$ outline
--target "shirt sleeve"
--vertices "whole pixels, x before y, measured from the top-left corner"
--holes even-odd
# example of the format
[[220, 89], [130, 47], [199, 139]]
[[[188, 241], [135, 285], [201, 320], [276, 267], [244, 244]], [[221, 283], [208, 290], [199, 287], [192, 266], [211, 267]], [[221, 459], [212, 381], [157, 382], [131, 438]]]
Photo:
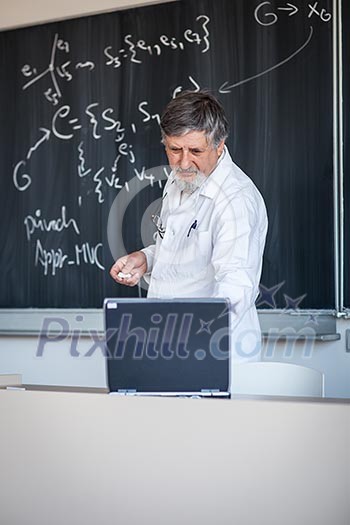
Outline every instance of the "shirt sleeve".
[[151, 282], [150, 281], [151, 273], [153, 269], [155, 252], [156, 246], [157, 245], [153, 244], [147, 247], [142, 249], [141, 251], [145, 254], [147, 262], [147, 271], [143, 276], [147, 283]]
[[231, 320], [234, 326], [240, 320], [247, 310], [254, 305], [258, 295], [262, 263], [262, 257], [265, 241], [267, 226], [267, 220], [265, 206], [261, 196], [253, 196], [241, 193], [235, 197], [220, 211], [213, 237], [212, 263], [215, 271], [215, 278], [214, 297], [225, 297], [230, 300], [232, 309]]

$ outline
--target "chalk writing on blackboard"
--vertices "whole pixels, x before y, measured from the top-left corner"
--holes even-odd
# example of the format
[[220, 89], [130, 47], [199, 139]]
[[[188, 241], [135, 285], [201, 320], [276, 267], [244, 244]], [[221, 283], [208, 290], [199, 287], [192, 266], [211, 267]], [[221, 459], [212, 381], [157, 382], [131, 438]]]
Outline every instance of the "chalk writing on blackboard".
[[[112, 173], [116, 173], [119, 161], [123, 158], [133, 165], [134, 174], [142, 181], [146, 170], [145, 166], [139, 166], [133, 149], [133, 144], [126, 140], [126, 128], [118, 118], [114, 117], [114, 109], [110, 107], [101, 110], [99, 102], [93, 102], [86, 107], [82, 115], [86, 117], [85, 121], [74, 116], [69, 105], [60, 106], [54, 114], [51, 120], [51, 130], [40, 126], [41, 137], [35, 141], [34, 145], [30, 146], [25, 157], [16, 163], [13, 170], [13, 182], [16, 189], [20, 191], [25, 191], [30, 187], [32, 180], [27, 164], [33, 155], [48, 142], [53, 135], [58, 140], [67, 141], [73, 139], [76, 133], [83, 128], [90, 130], [93, 139], [100, 140], [105, 133], [113, 133], [113, 139], [117, 146], [117, 155], [111, 167]], [[160, 121], [160, 114], [150, 111], [149, 101], [142, 101], [136, 106], [140, 115], [141, 123], [146, 123], [154, 120], [158, 125]], [[84, 155], [83, 140], [78, 144], [78, 164], [77, 169], [79, 177], [84, 177], [91, 174], [91, 168], [86, 166], [86, 160]], [[104, 200], [101, 190], [102, 181], [100, 177], [106, 167], [101, 167], [93, 176], [93, 180], [96, 184], [95, 191], [98, 197], [98, 202], [103, 204]], [[114, 176], [113, 182], [105, 179], [109, 186], [117, 188], [119, 184]], [[136, 131], [136, 126], [134, 122], [129, 126], [134, 134]]]
[[118, 68], [123, 64], [123, 59], [127, 59], [136, 64], [142, 64], [142, 60], [140, 57], [140, 51], [144, 51], [151, 55], [160, 56], [165, 48], [172, 50], [179, 50], [184, 51], [186, 45], [191, 44], [203, 45], [201, 52], [204, 53], [210, 49], [209, 32], [207, 26], [211, 19], [205, 15], [200, 15], [195, 20], [201, 22], [201, 29], [202, 33], [187, 29], [183, 33], [183, 42], [174, 37], [169, 37], [164, 34], [160, 35], [159, 39], [156, 43], [150, 44], [141, 39], [136, 41], [133, 40], [133, 35], [129, 34], [125, 36], [123, 40], [127, 46], [113, 52], [113, 46], [109, 45], [104, 48], [104, 55], [108, 60], [104, 63], [108, 66]]
[[[322, 21], [326, 23], [330, 21], [332, 17], [331, 13], [327, 12], [326, 9], [322, 8], [323, 9], [319, 8], [318, 7], [319, 2], [318, 1], [314, 2], [313, 6], [310, 5], [312, 4], [308, 4], [310, 11], [308, 17], [309, 18], [310, 18], [314, 15], [318, 16]], [[317, 8], [319, 9], [317, 11], [316, 7]]]
[[258, 78], [280, 67], [288, 62], [301, 52], [310, 42], [312, 38], [313, 34], [313, 28], [311, 25], [309, 33], [307, 40], [295, 51], [285, 59], [262, 71], [249, 77], [229, 85], [228, 81], [226, 81], [220, 86], [218, 91], [223, 94], [230, 93], [232, 89], [246, 83]]
[[[143, 187], [156, 185], [161, 189], [169, 174], [165, 168], [160, 176], [156, 169], [147, 170], [134, 142], [136, 134], [145, 132], [151, 125], [158, 126], [160, 122], [159, 108], [144, 93], [136, 102], [130, 123], [120, 118], [115, 108], [95, 98], [78, 108], [65, 102], [65, 83], [72, 83], [83, 74], [92, 79], [96, 73], [96, 63], [87, 56], [80, 56], [73, 61], [70, 39], [64, 38], [59, 32], [54, 34], [48, 45], [48, 66], [41, 69], [36, 65], [25, 63], [20, 70], [23, 78], [22, 92], [27, 92], [36, 83], [40, 89], [44, 80], [41, 97], [44, 103], [49, 103], [52, 112], [47, 113], [48, 122], [31, 131], [29, 143], [11, 168], [14, 187], [24, 193], [41, 173], [33, 173], [37, 166], [32, 159], [48, 152], [52, 142], [72, 144], [72, 175], [79, 178], [79, 190], [74, 198], [80, 208], [89, 198], [101, 208], [111, 193], [117, 193], [118, 208], [122, 210]], [[46, 276], [54, 276], [69, 266], [91, 265], [105, 272], [103, 262], [103, 245], [98, 238], [89, 242], [81, 232], [83, 224], [69, 212], [67, 206], [59, 201], [60, 213], [54, 217], [45, 217], [37, 205], [23, 220], [27, 242], [34, 246], [34, 264]], [[111, 75], [119, 75], [127, 63], [135, 65], [137, 69], [145, 67], [151, 56], [154, 62], [161, 55], [184, 54], [187, 49], [197, 50], [197, 59], [210, 53], [212, 45], [209, 31], [210, 17], [203, 14], [196, 17], [191, 25], [177, 32], [176, 36], [160, 33], [148, 42], [134, 31], [121, 36], [118, 47], [107, 37], [100, 42], [97, 51], [99, 67], [109, 71]], [[303, 51], [310, 43], [315, 33], [312, 25], [317, 18], [326, 24], [333, 16], [323, 8], [320, 2], [312, 2], [303, 12], [296, 6], [290, 3], [273, 6], [271, 2], [260, 2], [250, 15], [253, 23], [262, 32], [283, 18], [295, 19], [302, 16], [306, 19], [306, 37], [284, 58], [261, 71], [253, 71], [246, 78], [226, 80], [217, 90], [222, 94], [231, 93], [234, 88], [263, 76], [283, 66]], [[174, 97], [184, 89], [198, 91], [201, 87], [201, 79], [187, 71], [185, 76], [171, 86], [170, 93]], [[112, 155], [95, 165], [96, 159], [89, 155], [92, 142], [101, 143], [108, 138]], [[69, 248], [57, 246], [59, 239], [58, 234], [65, 231], [71, 235], [72, 243]], [[113, 233], [114, 238], [119, 239], [117, 246], [119, 251], [122, 241], [122, 220], [116, 226], [119, 231]], [[47, 81], [51, 84], [47, 90]]]
[[[60, 248], [45, 249], [41, 241], [38, 237], [35, 242], [34, 267], [41, 267], [45, 276], [50, 275], [55, 276], [58, 270], [62, 269], [67, 265], [73, 265], [78, 266], [85, 264], [95, 265], [101, 270], [105, 270], [100, 260], [100, 250], [102, 250], [102, 242], [92, 246], [89, 242], [76, 242], [73, 249], [73, 254], [68, 255]], [[34, 235], [42, 233], [60, 233], [65, 230], [71, 230], [76, 236], [80, 237], [81, 233], [78, 222], [74, 217], [70, 217], [64, 204], [61, 208], [60, 216], [55, 218], [47, 218], [42, 215], [42, 210], [38, 209], [32, 214], [28, 214], [23, 221], [25, 228], [27, 241], [30, 243]]]
[[100, 259], [101, 255], [100, 252], [103, 248], [102, 242], [92, 246], [88, 241], [80, 244], [75, 244], [73, 254], [64, 253], [61, 248], [53, 249], [45, 249], [42, 245], [41, 241], [37, 239], [35, 247], [35, 252], [34, 263], [35, 267], [41, 267], [45, 276], [49, 275], [54, 276], [57, 274], [58, 270], [62, 270], [66, 265], [71, 266], [71, 265], [80, 266], [84, 264], [97, 266], [100, 270], [104, 271], [105, 269]]
[[32, 234], [38, 230], [42, 232], [60, 232], [66, 229], [72, 229], [78, 235], [80, 235], [80, 231], [76, 221], [74, 218], [67, 218], [67, 213], [66, 206], [61, 206], [61, 217], [54, 219], [47, 219], [42, 216], [42, 211], [39, 209], [36, 210], [34, 215], [27, 215], [24, 219], [24, 223], [26, 231], [26, 236], [28, 241], [30, 241]]
[[[297, 6], [296, 6], [287, 2], [286, 6], [279, 6], [275, 8], [273, 7], [271, 2], [267, 1], [264, 1], [257, 6], [254, 11], [254, 15], [255, 19], [260, 25], [265, 26], [270, 26], [278, 22], [281, 11], [289, 16], [293, 16], [300, 12]], [[315, 15], [319, 17], [322, 21], [327, 23], [331, 20], [332, 16], [326, 9], [318, 7], [319, 1], [315, 1], [313, 5], [309, 4], [308, 5], [309, 10], [308, 19]]]
[[[194, 80], [192, 76], [189, 76], [188, 78], [192, 85], [191, 88], [195, 87], [194, 88], [193, 91], [198, 92], [200, 89], [200, 85]], [[175, 88], [172, 95], [172, 98], [174, 98], [183, 90], [183, 86], [180, 85]]]
[[62, 95], [56, 75], [56, 72], [62, 78], [71, 81], [73, 76], [66, 70], [70, 63], [70, 61], [64, 63], [59, 66], [56, 66], [56, 57], [57, 49], [65, 53], [69, 53], [69, 43], [60, 39], [58, 34], [55, 34], [53, 43], [51, 49], [50, 60], [47, 68], [39, 74], [36, 67], [32, 67], [28, 64], [26, 64], [22, 67], [21, 71], [24, 76], [31, 79], [22, 86], [22, 89], [25, 90], [33, 84], [48, 75], [50, 75], [53, 84], [53, 88], [49, 88], [44, 94], [47, 99], [55, 105], [57, 105]]
[[[106, 59], [105, 65], [118, 69], [126, 59], [135, 64], [142, 64], [144, 59], [142, 53], [146, 52], [148, 56], [152, 55], [159, 56], [166, 49], [174, 51], [178, 50], [184, 51], [187, 45], [199, 45], [202, 53], [206, 53], [210, 48], [210, 43], [208, 25], [210, 21], [209, 17], [205, 15], [200, 15], [196, 17], [195, 21], [199, 26], [197, 30], [187, 29], [183, 31], [183, 42], [174, 37], [170, 37], [164, 34], [160, 35], [156, 43], [149, 44], [141, 39], [135, 39], [131, 33], [123, 37], [123, 41], [125, 46], [115, 51], [112, 45], [106, 45], [103, 50], [103, 54]], [[51, 47], [50, 58], [47, 68], [38, 73], [38, 68], [29, 64], [25, 64], [21, 69], [21, 73], [28, 80], [22, 85], [22, 90], [25, 90], [37, 82], [45, 77], [50, 76], [53, 85], [43, 92], [46, 99], [55, 106], [59, 104], [59, 102], [63, 95], [59, 80], [61, 79], [69, 82], [73, 80], [73, 70], [88, 68], [89, 71], [93, 71], [95, 67], [95, 63], [91, 60], [83, 61], [79, 61], [72, 65], [72, 60], [66, 60], [62, 63], [59, 63], [58, 51], [67, 54], [70, 52], [70, 45], [68, 41], [63, 39], [56, 33]]]

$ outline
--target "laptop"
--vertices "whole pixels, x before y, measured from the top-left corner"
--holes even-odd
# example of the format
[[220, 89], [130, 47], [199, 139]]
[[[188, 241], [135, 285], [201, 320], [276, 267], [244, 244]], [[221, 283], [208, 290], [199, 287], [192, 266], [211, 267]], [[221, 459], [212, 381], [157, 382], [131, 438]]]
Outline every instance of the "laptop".
[[212, 397], [229, 397], [229, 311], [229, 302], [225, 299], [175, 299], [171, 300], [126, 298], [107, 298], [104, 302], [104, 311], [106, 346], [106, 357], [109, 392], [124, 395], [142, 395]]

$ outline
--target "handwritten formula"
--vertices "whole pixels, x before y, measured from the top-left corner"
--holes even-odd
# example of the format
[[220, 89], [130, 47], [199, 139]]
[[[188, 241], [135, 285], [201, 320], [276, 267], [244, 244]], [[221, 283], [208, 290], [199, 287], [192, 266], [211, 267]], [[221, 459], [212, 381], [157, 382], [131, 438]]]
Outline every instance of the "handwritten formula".
[[[28, 195], [38, 192], [48, 174], [40, 170], [40, 158], [49, 158], [52, 149], [69, 152], [70, 166], [64, 176], [73, 183], [76, 192], [73, 206], [70, 199], [60, 198], [49, 212], [40, 206], [24, 206], [20, 219], [22, 231], [31, 253], [31, 263], [46, 278], [56, 277], [70, 268], [92, 267], [99, 272], [106, 272], [105, 253], [108, 248], [101, 235], [93, 240], [86, 234], [82, 218], [87, 209], [99, 215], [121, 191], [130, 193], [130, 181], [134, 178], [141, 183], [146, 182], [158, 197], [170, 172], [170, 167], [160, 178], [147, 163], [148, 136], [160, 136], [159, 126], [163, 103], [145, 89], [144, 95], [130, 98], [128, 111], [120, 110], [124, 102], [96, 94], [89, 86], [98, 85], [100, 77], [113, 79], [114, 83], [122, 82], [128, 70], [128, 82], [142, 84], [144, 72], [161, 64], [165, 57], [170, 65], [175, 56], [181, 65], [176, 83], [164, 79], [164, 84], [158, 87], [174, 98], [185, 89], [196, 91], [209, 85], [202, 79], [210, 65], [215, 72], [210, 90], [224, 99], [229, 98], [238, 87], [255, 82], [278, 69], [286, 67], [309, 47], [321, 27], [331, 27], [333, 16], [323, 0], [307, 2], [257, 2], [252, 5], [249, 17], [251, 31], [262, 32], [274, 31], [279, 24], [294, 23], [303, 24], [304, 32], [293, 41], [289, 49], [285, 46], [282, 56], [274, 55], [270, 63], [253, 71], [246, 67], [242, 76], [233, 68], [213, 67], [219, 62], [214, 53], [218, 42], [213, 39], [212, 29], [217, 22], [212, 14], [203, 10], [191, 15], [191, 23], [186, 22], [170, 31], [164, 31], [160, 25], [152, 36], [145, 36], [141, 26], [125, 32], [121, 27], [118, 39], [100, 38], [95, 42], [92, 35], [91, 48], [87, 47], [81, 55], [73, 38], [64, 27], [47, 33], [41, 62], [29, 57], [18, 67], [19, 90], [22, 104], [33, 95], [45, 109], [28, 132], [25, 144], [14, 150], [11, 170], [7, 174], [15, 191], [25, 203]], [[241, 53], [235, 47], [234, 25], [240, 21], [226, 21], [233, 28], [230, 32], [232, 53]], [[72, 103], [72, 91], [78, 100], [83, 90], [84, 95], [80, 104]], [[60, 241], [66, 235], [70, 240], [69, 245], [60, 245]], [[105, 150], [109, 153], [95, 154]]]

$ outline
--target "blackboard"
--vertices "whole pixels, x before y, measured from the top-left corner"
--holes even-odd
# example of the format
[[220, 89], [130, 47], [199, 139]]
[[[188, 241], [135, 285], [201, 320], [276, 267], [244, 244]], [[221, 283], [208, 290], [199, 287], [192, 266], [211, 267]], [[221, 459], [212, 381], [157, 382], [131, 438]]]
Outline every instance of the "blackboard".
[[245, 0], [188, 0], [69, 20], [0, 33], [0, 160], [2, 225], [0, 236], [1, 262], [0, 304], [1, 308], [50, 307], [86, 308], [102, 306], [103, 297], [145, 294], [144, 289], [120, 287], [109, 278], [108, 270], [114, 259], [109, 249], [107, 229], [109, 213], [115, 198], [119, 199], [117, 209], [125, 208], [125, 213], [115, 215], [116, 236], [122, 236], [121, 244], [127, 252], [143, 247], [152, 202], [158, 202], [166, 176], [166, 158], [160, 140], [158, 118], [166, 103], [182, 89], [208, 88], [222, 101], [232, 126], [227, 145], [235, 161], [254, 181], [265, 198], [270, 222], [262, 278], [263, 292], [258, 302], [260, 308], [334, 308], [332, 90], [332, 1], [288, 3]]

